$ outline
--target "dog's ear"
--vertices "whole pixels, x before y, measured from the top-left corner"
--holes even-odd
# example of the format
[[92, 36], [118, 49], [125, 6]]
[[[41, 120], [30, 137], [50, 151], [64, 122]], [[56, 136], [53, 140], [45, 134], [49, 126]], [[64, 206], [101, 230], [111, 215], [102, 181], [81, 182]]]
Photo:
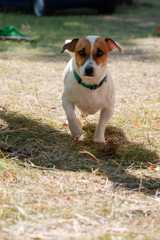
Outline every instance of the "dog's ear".
[[105, 40], [107, 44], [109, 51], [110, 52], [114, 51], [114, 50], [118, 49], [120, 53], [123, 53], [123, 51], [119, 44], [111, 39], [109, 38], [105, 38]]
[[77, 38], [75, 38], [69, 42], [65, 44], [64, 43], [63, 50], [60, 52], [62, 53], [66, 50], [71, 51], [69, 52], [74, 52], [75, 51], [75, 47], [79, 39]]

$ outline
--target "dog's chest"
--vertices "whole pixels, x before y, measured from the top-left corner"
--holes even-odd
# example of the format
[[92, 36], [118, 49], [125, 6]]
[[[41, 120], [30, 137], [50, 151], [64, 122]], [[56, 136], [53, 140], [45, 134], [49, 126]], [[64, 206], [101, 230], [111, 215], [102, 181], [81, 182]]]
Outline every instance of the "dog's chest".
[[105, 107], [106, 107], [106, 99], [104, 95], [104, 93], [102, 89], [92, 90], [86, 88], [78, 85], [71, 94], [70, 96], [72, 100], [79, 109], [84, 113], [89, 114], [93, 114], [102, 109]]

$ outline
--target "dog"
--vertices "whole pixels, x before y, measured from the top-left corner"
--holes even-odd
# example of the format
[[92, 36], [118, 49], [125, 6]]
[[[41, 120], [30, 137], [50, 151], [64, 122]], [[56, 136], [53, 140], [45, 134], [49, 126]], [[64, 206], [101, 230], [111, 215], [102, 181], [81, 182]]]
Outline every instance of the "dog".
[[98, 125], [97, 125], [93, 140], [96, 142], [105, 142], [105, 135], [104, 137], [107, 122], [110, 118], [112, 116], [115, 103], [115, 95], [114, 84], [110, 73], [107, 66], [108, 59], [109, 53], [117, 49], [118, 49], [121, 54], [123, 51], [119, 44], [113, 40], [109, 38], [104, 38], [97, 36], [87, 36], [80, 38], [75, 38], [65, 43], [61, 52], [68, 51], [73, 56], [68, 63], [63, 73], [64, 89], [62, 97], [62, 104], [66, 114], [68, 121], [69, 128], [74, 138], [79, 139], [82, 133], [82, 128], [79, 121], [76, 116], [75, 111], [75, 105], [80, 110], [82, 116], [86, 116], [95, 113], [100, 110], [100, 115]]

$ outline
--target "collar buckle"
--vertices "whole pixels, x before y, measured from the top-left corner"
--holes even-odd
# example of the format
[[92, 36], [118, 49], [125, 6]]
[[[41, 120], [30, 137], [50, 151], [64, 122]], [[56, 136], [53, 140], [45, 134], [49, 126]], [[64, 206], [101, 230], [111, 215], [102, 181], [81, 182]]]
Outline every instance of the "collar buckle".
[[90, 88], [91, 90], [95, 90], [101, 86], [96, 84], [95, 85], [91, 85]]

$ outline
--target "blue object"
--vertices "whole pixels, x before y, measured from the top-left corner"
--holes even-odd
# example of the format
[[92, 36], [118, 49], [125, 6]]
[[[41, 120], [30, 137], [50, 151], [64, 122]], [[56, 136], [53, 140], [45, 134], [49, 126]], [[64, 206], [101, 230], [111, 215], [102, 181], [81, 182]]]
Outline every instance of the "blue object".
[[101, 13], [113, 13], [115, 9], [116, 6], [123, 3], [126, 0], [57, 0], [59, 1], [55, 0], [0, 0], [0, 4], [7, 5], [24, 6], [28, 7], [32, 7], [33, 11], [34, 11], [35, 15], [40, 16], [45, 15], [45, 12], [46, 14], [48, 10], [55, 9], [63, 8], [80, 7], [89, 7], [98, 9]]
[[31, 6], [31, 1], [29, 0], [22, 0], [18, 1], [18, 0], [17, 1], [13, 0], [2, 0], [1, 2], [0, 0], [0, 4], [8, 5], [12, 5], [27, 6]]

